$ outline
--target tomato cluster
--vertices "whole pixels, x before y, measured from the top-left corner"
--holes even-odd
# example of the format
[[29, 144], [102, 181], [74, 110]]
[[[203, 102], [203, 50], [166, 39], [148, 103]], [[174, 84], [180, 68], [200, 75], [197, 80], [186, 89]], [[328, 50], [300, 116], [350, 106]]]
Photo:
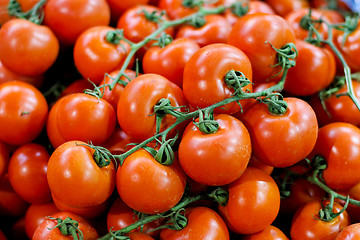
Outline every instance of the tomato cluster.
[[302, 240], [319, 239], [335, 240], [358, 239], [360, 235], [360, 86], [358, 82], [360, 34], [356, 16], [342, 1], [304, 0], [224, 0], [212, 1], [190, 0], [0, 0], [0, 239], [188, 239]]

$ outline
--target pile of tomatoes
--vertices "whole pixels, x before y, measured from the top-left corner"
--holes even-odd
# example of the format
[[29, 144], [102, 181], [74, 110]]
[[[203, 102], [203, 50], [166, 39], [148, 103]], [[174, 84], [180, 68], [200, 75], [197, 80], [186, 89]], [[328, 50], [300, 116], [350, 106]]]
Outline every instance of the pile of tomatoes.
[[335, 240], [360, 239], [360, 109], [359, 56], [360, 30], [353, 12], [342, 1], [306, 0], [222, 0], [216, 1], [178, 0], [0, 0], [0, 239], [195, 239], [252, 239]]

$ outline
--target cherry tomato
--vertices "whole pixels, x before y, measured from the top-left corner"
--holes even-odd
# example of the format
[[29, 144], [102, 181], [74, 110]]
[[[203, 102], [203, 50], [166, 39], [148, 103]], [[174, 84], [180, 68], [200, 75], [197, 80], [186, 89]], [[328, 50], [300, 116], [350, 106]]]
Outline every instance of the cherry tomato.
[[0, 141], [14, 145], [21, 145], [33, 141], [41, 132], [45, 124], [48, 112], [48, 106], [44, 97], [38, 89], [27, 83], [19, 81], [14, 81], [0, 84]]
[[[186, 98], [194, 108], [204, 108], [230, 97], [234, 94], [234, 89], [227, 85], [224, 79], [227, 73], [232, 70], [242, 72], [247, 79], [252, 80], [252, 69], [250, 61], [244, 52], [232, 46], [225, 44], [212, 44], [202, 48], [195, 53], [185, 65], [183, 80], [183, 90]], [[229, 103], [214, 110], [215, 113], [224, 113], [231, 114], [241, 110], [241, 107], [246, 105], [249, 101], [247, 100], [239, 100], [241, 106], [236, 102]], [[242, 88], [244, 92], [252, 90], [252, 85], [250, 84]]]
[[[348, 215], [346, 211], [341, 214], [328, 223], [319, 219], [319, 211], [322, 207], [320, 201], [316, 200], [310, 202], [306, 204], [296, 212], [292, 221], [290, 234], [292, 240], [326, 240], [335, 239], [339, 232], [351, 223]], [[334, 201], [334, 208], [333, 212], [338, 213], [342, 208], [342, 206]]]
[[[125, 88], [120, 97], [117, 110], [117, 116], [120, 126], [124, 131], [127, 134], [133, 139], [141, 141], [153, 136], [156, 132], [156, 118], [154, 114], [154, 106], [158, 103], [160, 99], [165, 98], [169, 99], [173, 107], [187, 106], [187, 102], [181, 89], [175, 84], [158, 74], [143, 74], [132, 80]], [[175, 122], [176, 118], [167, 114], [162, 120], [160, 130], [160, 132], [164, 130]], [[177, 110], [183, 112], [185, 112], [184, 107]], [[171, 134], [175, 135], [177, 131], [173, 130]]]
[[1, 178], [0, 179], [0, 215], [2, 216], [6, 216], [19, 217], [24, 215], [29, 205], [29, 204], [22, 199], [14, 190], [11, 185], [8, 178], [8, 175], [6, 175]]
[[284, 88], [287, 92], [293, 95], [300, 96], [309, 96], [318, 92], [323, 89], [327, 87], [332, 83], [335, 76], [336, 66], [335, 62], [335, 58], [333, 54], [330, 50], [316, 46], [301, 40], [297, 40], [296, 44], [298, 52], [298, 56], [296, 60], [296, 65], [289, 69]]
[[[103, 98], [104, 99], [112, 105], [114, 109], [117, 109], [118, 102], [121, 95], [123, 91], [125, 86], [119, 83], [115, 85], [115, 86], [111, 91], [109, 87], [101, 88], [101, 91], [103, 95], [102, 99]], [[120, 70], [116, 70], [108, 74], [104, 79], [100, 84], [100, 85], [111, 84], [113, 81], [112, 77], [113, 78], [117, 78], [115, 77], [119, 74]], [[131, 80], [135, 78], [137, 73], [127, 68], [124, 72]], [[129, 81], [129, 79], [123, 75], [123, 76], [120, 77], [120, 80], [124, 80], [127, 84]]]
[[104, 167], [99, 167], [93, 157], [94, 150], [80, 144], [87, 144], [80, 141], [71, 141], [63, 144], [56, 149], [51, 156], [48, 163], [48, 169], [47, 176], [49, 185], [53, 196], [63, 203], [72, 207], [88, 207], [100, 205], [108, 199], [112, 193], [115, 186], [115, 169], [112, 163]]
[[[230, 32], [228, 43], [242, 50], [248, 57], [250, 59], [253, 70], [254, 82], [264, 82], [267, 80], [275, 80], [281, 76], [281, 66], [274, 67], [274, 65], [278, 63], [277, 56], [277, 52], [272, 47], [272, 46], [279, 49], [288, 43], [295, 43], [295, 35], [289, 24], [281, 17], [277, 15], [260, 13], [256, 13], [254, 14], [246, 15], [238, 20]], [[274, 77], [275, 73], [279, 76]]]
[[7, 172], [9, 159], [10, 159], [10, 154], [8, 149], [4, 143], [0, 142], [0, 178], [2, 178], [5, 174]]
[[279, 212], [280, 202], [280, 195], [279, 190], [274, 180], [265, 172], [259, 169], [248, 167], [242, 175], [234, 182], [228, 185], [229, 199], [226, 206], [219, 206], [219, 210], [229, 228], [236, 233], [245, 234], [252, 234], [263, 230], [274, 221]]
[[39, 89], [42, 85], [44, 80], [44, 76], [42, 75], [34, 77], [29, 77], [20, 75], [13, 72], [8, 69], [3, 65], [1, 61], [0, 62], [0, 84], [6, 82], [17, 80], [19, 81], [23, 81], [29, 83], [33, 85], [37, 88]]
[[182, 88], [183, 82], [183, 72], [186, 64], [193, 54], [200, 49], [199, 44], [193, 40], [189, 38], [177, 38], [171, 43], [165, 47], [161, 48], [157, 46], [150, 47], [146, 52], [143, 58], [143, 67], [144, 73], [155, 73], [161, 75], [165, 77]]
[[228, 184], [239, 178], [246, 168], [251, 155], [251, 142], [249, 133], [241, 121], [229, 115], [224, 114], [214, 115], [214, 120], [218, 122], [219, 126], [217, 132], [208, 134], [202, 133], [192, 122], [188, 125], [183, 134], [179, 147], [179, 157], [180, 163], [185, 172], [189, 177], [198, 182], [207, 185], [218, 186]]
[[[53, 228], [57, 225], [57, 221], [52, 219], [47, 218], [37, 227], [35, 231], [32, 240], [55, 239], [59, 239], [70, 240], [74, 238], [70, 235], [64, 236], [58, 228]], [[67, 212], [60, 212], [53, 214], [49, 217], [56, 218], [60, 218], [63, 220], [69, 217], [73, 220], [78, 221], [78, 229], [82, 232], [83, 236], [82, 240], [90, 240], [97, 239], [99, 236], [95, 229], [86, 219], [74, 214]]]
[[270, 113], [266, 104], [261, 103], [255, 104], [243, 114], [242, 120], [249, 131], [253, 148], [253, 154], [261, 161], [269, 166], [278, 167], [288, 167], [298, 162], [307, 156], [312, 150], [316, 142], [318, 131], [318, 126], [316, 116], [309, 104], [302, 100], [297, 98], [284, 98], [288, 105], [288, 109], [284, 115], [274, 115]]
[[357, 173], [360, 169], [360, 152], [357, 150], [360, 146], [360, 129], [352, 124], [340, 122], [328, 124], [320, 128], [317, 141], [313, 151], [312, 150], [311, 156], [320, 155], [324, 157], [328, 166], [323, 172], [323, 179], [328, 186], [333, 189], [348, 189], [360, 182], [360, 177]]
[[59, 211], [52, 201], [51, 203], [38, 204], [34, 204], [30, 205], [26, 212], [25, 217], [25, 229], [28, 237], [31, 239], [37, 227], [44, 221], [46, 216], [49, 216], [55, 213], [59, 212]]
[[[119, 44], [112, 44], [106, 40], [106, 34], [110, 31], [115, 31], [114, 28], [107, 26], [96, 26], [86, 30], [80, 34], [75, 43], [74, 50], [74, 62], [77, 69], [85, 79], [90, 79], [93, 83], [98, 84], [103, 80], [105, 74], [121, 68], [126, 58], [130, 51], [130, 45], [124, 41], [120, 41]], [[128, 67], [131, 68], [133, 62], [131, 62]]]
[[270, 225], [263, 230], [257, 233], [256, 233], [243, 237], [242, 240], [289, 240], [283, 232], [275, 226]]
[[57, 116], [59, 107], [64, 99], [65, 98], [60, 98], [60, 99], [56, 101], [54, 105], [51, 108], [48, 117], [46, 125], [46, 130], [48, 138], [54, 149], [66, 142], [66, 140], [62, 135], [59, 130], [57, 124]]
[[48, 26], [55, 34], [61, 43], [68, 45], [73, 45], [80, 34], [87, 29], [96, 26], [105, 26], [110, 24], [110, 10], [106, 0], [79, 0], [75, 1], [67, 0], [48, 0], [44, 8], [44, 24]]
[[187, 7], [183, 5], [184, 1], [182, 0], [160, 0], [158, 4], [159, 8], [165, 10], [167, 13], [170, 19], [177, 19], [182, 18], [189, 15], [194, 13], [199, 10], [199, 7], [198, 6], [192, 7]]
[[181, 230], [175, 230], [165, 229], [161, 231], [160, 240], [177, 240], [181, 239], [196, 240], [200, 239], [217, 240], [225, 240], [229, 239], [229, 232], [227, 227], [224, 221], [219, 214], [209, 208], [205, 207], [197, 207], [193, 208], [189, 208], [185, 210], [185, 215], [188, 221], [186, 227]]
[[166, 166], [161, 164], [155, 160], [153, 156], [144, 149], [140, 149], [126, 158], [122, 166], [118, 168], [116, 178], [116, 186], [121, 199], [131, 208], [144, 213], [151, 214], [162, 213], [172, 208], [180, 201], [185, 189], [186, 177], [176, 159], [172, 165]]
[[265, 2], [269, 4], [275, 11], [275, 12], [281, 16], [284, 16], [290, 12], [300, 9], [307, 9], [309, 8], [309, 4], [308, 1], [304, 0], [266, 0]]
[[59, 52], [59, 43], [57, 39], [50, 29], [46, 26], [42, 26], [23, 19], [12, 19], [4, 24], [1, 28], [0, 33], [0, 59], [4, 66], [15, 73], [26, 76], [34, 77], [44, 73], [54, 64]]
[[336, 238], [335, 240], [355, 240], [360, 238], [360, 223], [357, 223], [350, 225], [344, 228]]
[[109, 4], [111, 12], [111, 16], [114, 21], [117, 21], [123, 12], [124, 12], [129, 9], [138, 5], [142, 5], [150, 3], [149, 2], [149, 0], [124, 0], [120, 1], [116, 0], [107, 0], [108, 5]]
[[30, 143], [21, 146], [15, 151], [11, 157], [8, 168], [8, 173], [10, 182], [16, 193], [29, 203], [33, 203], [37, 204], [49, 202], [51, 201], [51, 195], [47, 180], [47, 166], [50, 156], [47, 151], [45, 147], [39, 144]]
[[179, 27], [176, 34], [175, 38], [189, 38], [195, 41], [202, 47], [210, 44], [219, 43], [227, 43], [228, 37], [231, 30], [231, 26], [223, 16], [219, 15], [208, 15], [204, 17], [206, 22], [203, 26], [198, 28], [188, 25], [184, 25]]
[[[360, 112], [357, 108], [353, 101], [347, 96], [342, 95], [337, 97], [338, 94], [344, 94], [347, 90], [346, 85], [342, 86], [337, 93], [324, 100], [325, 102], [326, 109], [329, 113], [329, 115], [326, 113], [322, 105], [318, 96], [316, 95], [312, 96], [309, 102], [313, 108], [317, 116], [318, 121], [320, 126], [333, 122], [345, 122], [353, 124], [360, 127]], [[357, 80], [352, 80], [353, 87], [356, 98], [360, 101], [360, 84]]]
[[[304, 40], [308, 35], [308, 30], [303, 28], [300, 24], [303, 17], [308, 16], [309, 14], [309, 9], [307, 8], [302, 8], [297, 10], [289, 12], [285, 17], [286, 22], [287, 21], [294, 31], [296, 38], [299, 39]], [[319, 19], [323, 19], [328, 22], [330, 22], [324, 15], [321, 11], [319, 11], [316, 9], [311, 9], [311, 19], [317, 20]], [[323, 23], [318, 26], [317, 25], [317, 30], [322, 38], [326, 39], [327, 37], [328, 28], [326, 24]]]
[[[126, 205], [121, 199], [122, 198], [117, 198], [112, 205], [107, 214], [107, 227], [108, 231], [113, 230], [111, 231], [116, 231], [124, 228], [130, 225], [135, 223], [139, 219], [138, 217], [131, 208]], [[160, 220], [157, 220], [146, 224], [140, 229], [133, 230], [132, 232], [136, 232], [140, 231], [144, 233], [148, 234], [154, 237], [156, 237], [160, 234], [160, 230], [154, 231], [153, 230], [160, 226], [161, 222]]]
[[56, 124], [59, 132], [64, 139], [68, 141], [72, 140], [91, 141], [93, 144], [98, 145], [106, 141], [111, 135], [115, 127], [116, 121], [116, 116], [113, 107], [105, 100], [101, 99], [82, 93], [65, 96], [61, 101], [56, 112]]

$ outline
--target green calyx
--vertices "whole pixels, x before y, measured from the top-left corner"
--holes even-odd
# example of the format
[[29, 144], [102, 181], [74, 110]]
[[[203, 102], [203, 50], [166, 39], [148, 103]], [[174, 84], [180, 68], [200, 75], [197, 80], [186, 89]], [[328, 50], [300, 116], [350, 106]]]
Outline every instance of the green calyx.
[[43, 10], [42, 9], [45, 4], [47, 0], [41, 0], [33, 6], [33, 8], [26, 12], [23, 12], [23, 11], [20, 4], [17, 0], [10, 0], [8, 6], [7, 5], [8, 14], [17, 18], [27, 19], [28, 20], [36, 24], [41, 24], [43, 20], [44, 16]]
[[249, 10], [249, 4], [248, 2], [242, 3], [244, 2], [236, 2], [234, 3], [230, 6], [231, 12], [235, 15], [239, 17], [243, 16], [247, 14]]
[[54, 230], [52, 229], [58, 228], [62, 235], [66, 236], [70, 235], [72, 236], [74, 240], [82, 240], [83, 238], [83, 234], [79, 228], [78, 222], [68, 217], [63, 220], [60, 218], [55, 218], [49, 217], [47, 218], [58, 222], [57, 223], [53, 228], [49, 229], [50, 230]]
[[199, 110], [199, 118], [198, 122], [193, 121], [193, 123], [202, 133], [206, 134], [210, 134], [215, 133], [217, 132], [219, 128], [219, 124], [218, 122], [214, 120], [214, 117], [212, 112]]
[[222, 206], [226, 206], [228, 202], [229, 198], [229, 192], [226, 190], [220, 187], [217, 188], [208, 194], [208, 198], [209, 197], [215, 201], [220, 205]]
[[225, 81], [226, 85], [235, 90], [233, 95], [240, 95], [244, 93], [245, 92], [241, 89], [244, 87], [252, 83], [242, 72], [238, 71], [231, 70], [225, 74]]
[[271, 114], [279, 116], [282, 115], [284, 115], [287, 111], [288, 106], [286, 101], [284, 99], [283, 101], [283, 96], [279, 93], [272, 93], [267, 96], [263, 98], [258, 99], [259, 101], [264, 103], [268, 105], [268, 109]]

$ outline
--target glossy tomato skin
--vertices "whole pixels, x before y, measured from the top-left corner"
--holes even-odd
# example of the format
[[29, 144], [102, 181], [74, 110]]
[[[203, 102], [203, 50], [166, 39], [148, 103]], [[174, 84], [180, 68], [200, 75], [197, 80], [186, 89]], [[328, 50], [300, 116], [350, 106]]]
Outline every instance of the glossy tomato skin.
[[316, 46], [301, 40], [297, 40], [296, 44], [298, 52], [298, 56], [296, 60], [296, 65], [289, 69], [285, 83], [284, 89], [289, 93], [296, 96], [309, 96], [318, 92], [323, 89], [327, 87], [332, 83], [335, 76], [336, 66], [335, 62], [335, 58], [333, 54], [330, 50]]
[[149, 235], [145, 233], [139, 232], [133, 232], [135, 233], [130, 233], [125, 236], [131, 237], [130, 238], [130, 240], [154, 240], [154, 238]]
[[[117, 111], [117, 116], [120, 126], [124, 131], [126, 133], [135, 140], [142, 141], [154, 135], [156, 131], [156, 118], [154, 115], [154, 106], [158, 103], [160, 99], [165, 98], [169, 99], [173, 107], [187, 106], [187, 102], [181, 89], [174, 83], [162, 76], [157, 74], [143, 74], [132, 80], [125, 88], [119, 100]], [[168, 115], [163, 118], [160, 129], [160, 132], [166, 129], [176, 121], [175, 117]], [[179, 108], [179, 111], [184, 112], [185, 108]], [[175, 132], [176, 131], [172, 131], [173, 136]]]
[[200, 206], [200, 207], [189, 208], [185, 210], [185, 215], [188, 219], [188, 223], [186, 227], [179, 231], [167, 229], [162, 230], [160, 237], [161, 240], [178, 240], [182, 239], [195, 240], [199, 239], [218, 240], [225, 240], [229, 239], [229, 232], [227, 227], [224, 221], [219, 214], [209, 208]]
[[[65, 236], [61, 234], [60, 230], [58, 228], [54, 228], [58, 221], [50, 219], [45, 219], [36, 229], [33, 236], [32, 240], [54, 239], [69, 240], [74, 238], [70, 235]], [[59, 213], [52, 214], [51, 217], [56, 218], [60, 218], [63, 220], [68, 217], [78, 222], [78, 226], [79, 230], [83, 233], [83, 240], [93, 240], [98, 238], [99, 236], [96, 230], [86, 219], [74, 214], [67, 212], [57, 212]]]
[[[292, 221], [290, 234], [292, 240], [331, 240], [335, 239], [341, 230], [350, 224], [350, 219], [346, 211], [341, 214], [333, 220], [331, 222], [327, 222], [319, 220], [319, 211], [321, 208], [321, 202], [316, 200], [310, 202], [306, 204], [296, 212]], [[335, 202], [334, 205], [334, 212], [338, 212], [342, 209], [341, 205]]]
[[281, 17], [277, 15], [261, 13], [256, 13], [254, 14], [246, 15], [238, 20], [233, 27], [230, 33], [228, 43], [242, 50], [248, 57], [250, 59], [253, 70], [253, 74], [254, 82], [264, 82], [268, 80], [277, 80], [281, 75], [280, 73], [277, 77], [269, 78], [281, 72], [281, 67], [273, 67], [273, 65], [277, 64], [277, 52], [271, 47], [270, 43], [276, 48], [282, 48], [286, 43], [295, 43], [295, 35], [289, 24]]
[[129, 9], [138, 5], [144, 5], [149, 3], [149, 0], [126, 0], [122, 1], [114, 0], [107, 0], [107, 2], [110, 7], [111, 13], [111, 17], [114, 21], [115, 22], [118, 20], [122, 13]]
[[253, 153], [259, 160], [268, 165], [275, 167], [288, 167], [298, 162], [307, 156], [312, 150], [316, 142], [318, 131], [318, 126], [316, 116], [309, 104], [302, 100], [297, 98], [284, 98], [288, 105], [288, 109], [284, 115], [274, 115], [270, 113], [266, 104], [259, 103], [254, 105], [244, 113], [242, 119], [250, 134], [253, 148]]
[[231, 30], [231, 25], [227, 21], [224, 16], [218, 15], [208, 15], [204, 17], [206, 22], [204, 26], [198, 28], [188, 25], [184, 25], [179, 27], [176, 34], [175, 38], [188, 38], [192, 39], [198, 43], [202, 47], [210, 44], [219, 43], [227, 43], [228, 37]]
[[41, 85], [42, 86], [44, 79], [44, 75], [40, 75], [35, 77], [29, 77], [17, 74], [11, 71], [4, 66], [0, 60], [0, 84], [6, 82], [17, 80], [19, 81], [23, 81], [29, 83], [33, 85], [37, 88], [40, 89]]
[[188, 125], [183, 134], [179, 147], [179, 159], [182, 167], [187, 175], [194, 180], [200, 183], [208, 185], [217, 186], [229, 184], [239, 178], [246, 168], [251, 155], [251, 142], [249, 133], [241, 121], [229, 115], [224, 114], [214, 115], [214, 120], [219, 123], [219, 129], [214, 133], [207, 134], [203, 133], [192, 123]]
[[55, 150], [58, 146], [59, 146], [67, 141], [61, 134], [57, 125], [57, 116], [59, 107], [64, 99], [65, 98], [59, 98], [51, 108], [49, 112], [46, 124], [46, 129], [47, 135], [51, 144]]
[[44, 8], [44, 24], [48, 26], [54, 33], [62, 44], [69, 45], [73, 45], [80, 34], [87, 29], [94, 26], [109, 25], [110, 21], [110, 10], [106, 0], [82, 0], [78, 1], [64, 0], [48, 0]]
[[6, 216], [19, 217], [24, 215], [29, 205], [26, 201], [21, 198], [14, 190], [11, 185], [7, 174], [1, 178], [0, 179], [0, 215], [2, 216]]
[[265, 2], [271, 6], [275, 11], [275, 12], [281, 16], [285, 16], [286, 15], [290, 12], [300, 9], [307, 9], [309, 8], [309, 4], [308, 1], [304, 0], [266, 0]]
[[316, 144], [310, 156], [320, 155], [323, 156], [327, 163], [327, 167], [323, 172], [323, 178], [328, 187], [334, 189], [348, 189], [360, 182], [360, 176], [357, 174], [360, 170], [360, 153], [358, 149], [360, 146], [360, 129], [352, 124], [339, 122], [335, 122], [326, 125], [320, 128]]
[[199, 7], [197, 6], [193, 8], [190, 8], [183, 6], [183, 1], [181, 0], [160, 0], [158, 5], [160, 9], [166, 10], [167, 13], [170, 19], [177, 19], [182, 18], [186, 16], [195, 13], [197, 10], [198, 12]]
[[40, 91], [33, 86], [27, 83], [19, 81], [13, 81], [1, 84], [0, 85], [0, 140], [11, 145], [21, 145], [33, 141], [41, 132], [45, 124], [48, 113], [48, 106], [44, 96], [42, 95]]
[[235, 181], [228, 185], [229, 199], [226, 206], [219, 206], [219, 210], [226, 223], [230, 230], [242, 234], [252, 234], [263, 230], [274, 221], [279, 212], [280, 202], [280, 195], [279, 190], [274, 180], [265, 172], [259, 169], [248, 167], [242, 175]]
[[182, 88], [183, 78], [183, 72], [186, 64], [193, 54], [200, 49], [200, 45], [193, 40], [189, 38], [178, 38], [164, 48], [160, 48], [159, 46], [153, 46], [148, 49], [145, 54], [143, 58], [143, 67], [144, 73], [155, 73], [161, 75], [165, 77]]
[[98, 205], [104, 203], [111, 195], [115, 186], [115, 169], [113, 164], [100, 168], [96, 163], [93, 157], [94, 150], [80, 144], [87, 144], [80, 141], [69, 141], [58, 147], [52, 154], [49, 160], [47, 176], [49, 185], [52, 193], [57, 199], [63, 203], [73, 207], [89, 207]]
[[[221, 101], [232, 96], [235, 91], [225, 83], [224, 79], [227, 73], [231, 70], [242, 72], [251, 82], [252, 78], [252, 69], [250, 61], [243, 51], [227, 44], [211, 44], [200, 49], [192, 56], [185, 66], [183, 78], [183, 90], [186, 98], [191, 106], [195, 108], [204, 108]], [[220, 107], [214, 110], [215, 113], [224, 113], [231, 114], [242, 110], [238, 103], [234, 102]], [[252, 85], [249, 84], [241, 89], [245, 92], [252, 90]], [[240, 105], [245, 106], [249, 101], [247, 100], [240, 100]]]
[[121, 199], [131, 208], [144, 213], [151, 214], [161, 213], [166, 211], [175, 206], [180, 200], [185, 190], [186, 176], [180, 166], [177, 159], [171, 165], [167, 166], [161, 164], [155, 160], [153, 156], [144, 149], [140, 149], [126, 158], [122, 166], [118, 168], [116, 176], [116, 186]]
[[[117, 198], [112, 205], [107, 214], [107, 230], [110, 231], [110, 230], [115, 231], [122, 229], [138, 221], [138, 217], [131, 208], [124, 203], [121, 199], [122, 198]], [[159, 230], [155, 231], [152, 231], [156, 228], [160, 226], [161, 222], [161, 220], [158, 220], [151, 222], [144, 225], [142, 229], [138, 228], [138, 229], [131, 231], [133, 232], [137, 232], [141, 231], [142, 232], [150, 235], [157, 238], [159, 236], [160, 232]]]
[[335, 240], [355, 240], [360, 238], [360, 223], [357, 223], [350, 225], [344, 228], [336, 238]]
[[34, 204], [30, 205], [26, 212], [25, 217], [25, 228], [27, 236], [31, 239], [37, 227], [45, 220], [46, 216], [49, 216], [60, 211], [57, 208], [54, 204], [55, 203], [49, 202], [51, 203], [38, 204]]
[[[130, 45], [122, 40], [118, 45], [110, 43], [106, 39], [106, 35], [109, 31], [113, 31], [116, 29], [108, 26], [96, 26], [83, 31], [76, 41], [74, 48], [74, 62], [77, 69], [85, 79], [89, 79], [96, 84], [99, 84], [104, 78], [105, 74], [121, 68], [130, 50]], [[127, 66], [131, 69], [133, 61]]]
[[[326, 125], [326, 124], [334, 122], [345, 122], [350, 123], [356, 126], [360, 126], [360, 112], [355, 105], [351, 99], [347, 96], [343, 95], [337, 96], [339, 94], [344, 94], [347, 90], [346, 85], [342, 86], [337, 93], [324, 100], [326, 108], [330, 115], [330, 116], [326, 113], [317, 95], [312, 96], [309, 102], [313, 108], [317, 116], [318, 121], [320, 126]], [[355, 96], [360, 102], [360, 84], [357, 80], [352, 80], [352, 83], [354, 91]]]
[[289, 240], [285, 234], [278, 228], [274, 226], [270, 225], [260, 232], [249, 235], [245, 235], [242, 239], [243, 240]]
[[106, 101], [84, 93], [79, 93], [66, 96], [60, 103], [56, 116], [56, 124], [60, 134], [66, 141], [75, 140], [80, 140], [86, 142], [91, 141], [94, 145], [99, 145], [106, 141], [111, 136], [116, 124], [116, 114], [111, 104]]
[[20, 146], [15, 152], [14, 152], [10, 159], [8, 170], [9, 179], [14, 189], [22, 198], [28, 202], [37, 204], [49, 202], [51, 201], [51, 195], [49, 187], [47, 180], [47, 164], [50, 157], [45, 147], [39, 144], [31, 143]]
[[6, 68], [18, 74], [26, 76], [37, 76], [46, 72], [54, 63], [59, 53], [59, 42], [51, 30], [46, 26], [38, 25], [27, 20], [21, 19], [12, 19], [2, 26], [0, 32], [0, 59]]

